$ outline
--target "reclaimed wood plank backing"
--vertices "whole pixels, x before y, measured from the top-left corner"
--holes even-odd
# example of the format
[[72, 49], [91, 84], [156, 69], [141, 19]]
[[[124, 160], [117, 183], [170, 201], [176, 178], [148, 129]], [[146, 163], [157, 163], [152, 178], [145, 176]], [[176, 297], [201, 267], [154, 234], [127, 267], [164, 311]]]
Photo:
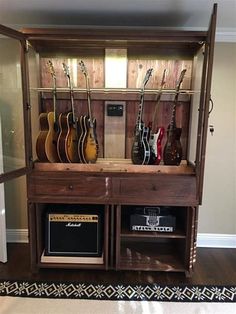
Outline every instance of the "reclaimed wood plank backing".
[[52, 82], [51, 75], [48, 69], [47, 65], [47, 61], [50, 60], [52, 61], [55, 71], [57, 80], [57, 87], [67, 87], [67, 79], [63, 71], [62, 64], [63, 62], [67, 64], [70, 68], [71, 81], [72, 81], [74, 87], [82, 88], [86, 87], [85, 77], [80, 68], [79, 64], [78, 64], [81, 59], [83, 60], [86, 66], [88, 72], [90, 83], [90, 88], [100, 88], [104, 87], [104, 57], [99, 55], [100, 56], [94, 56], [92, 57], [88, 56], [80, 55], [75, 58], [61, 57], [45, 57], [41, 58], [40, 62], [41, 66], [41, 87], [52, 87]]
[[146, 88], [154, 89], [158, 90], [162, 79], [163, 72], [166, 68], [167, 70], [165, 89], [174, 89], [177, 81], [180, 74], [183, 69], [187, 69], [185, 77], [183, 82], [181, 86], [182, 89], [191, 89], [192, 64], [192, 60], [159, 60], [155, 59], [155, 55], [152, 59], [139, 58], [134, 56], [130, 56], [128, 60], [128, 88], [139, 88], [142, 86], [142, 82], [145, 76], [146, 72], [149, 68], [153, 68], [153, 72], [152, 76], [146, 86]]

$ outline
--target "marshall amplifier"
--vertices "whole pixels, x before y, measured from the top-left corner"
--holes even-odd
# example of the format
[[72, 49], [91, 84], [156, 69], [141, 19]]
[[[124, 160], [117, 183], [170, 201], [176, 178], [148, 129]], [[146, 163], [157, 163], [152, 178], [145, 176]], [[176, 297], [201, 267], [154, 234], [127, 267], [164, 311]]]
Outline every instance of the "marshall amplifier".
[[170, 214], [168, 208], [158, 207], [145, 207], [141, 208], [136, 208], [134, 214], [131, 214], [130, 219], [130, 227], [131, 231], [148, 231], [169, 232], [173, 232], [175, 229], [176, 221], [176, 217]]
[[45, 255], [54, 256], [75, 256], [94, 257], [102, 255], [103, 227], [103, 219], [101, 211], [80, 211], [82, 210], [74, 212], [48, 212], [46, 215], [46, 236]]

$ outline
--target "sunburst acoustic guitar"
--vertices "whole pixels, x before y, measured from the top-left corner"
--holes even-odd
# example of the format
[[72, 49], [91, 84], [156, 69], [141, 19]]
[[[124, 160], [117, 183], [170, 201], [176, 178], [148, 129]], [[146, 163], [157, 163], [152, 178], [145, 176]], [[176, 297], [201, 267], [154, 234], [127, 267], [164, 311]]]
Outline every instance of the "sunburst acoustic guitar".
[[63, 63], [63, 69], [68, 81], [68, 85], [70, 92], [71, 111], [67, 113], [61, 113], [59, 116], [59, 120], [60, 132], [57, 144], [57, 148], [60, 161], [65, 163], [69, 162], [70, 163], [79, 162], [78, 149], [78, 141], [76, 121], [75, 116], [74, 105], [74, 101], [73, 88], [70, 76], [68, 64]]
[[87, 98], [88, 110], [88, 115], [84, 116], [81, 116], [78, 120], [78, 134], [80, 134], [78, 142], [78, 152], [80, 160], [83, 163], [95, 163], [97, 159], [98, 155], [98, 144], [96, 130], [96, 119], [92, 117], [91, 104], [89, 79], [86, 67], [82, 59], [79, 63], [81, 70], [85, 77], [86, 81]]

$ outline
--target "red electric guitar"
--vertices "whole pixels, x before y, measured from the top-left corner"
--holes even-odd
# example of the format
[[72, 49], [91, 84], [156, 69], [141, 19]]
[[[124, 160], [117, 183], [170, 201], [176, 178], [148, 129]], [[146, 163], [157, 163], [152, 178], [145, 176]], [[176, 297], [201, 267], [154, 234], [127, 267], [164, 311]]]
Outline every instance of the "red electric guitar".
[[158, 165], [160, 162], [162, 158], [162, 147], [161, 143], [164, 135], [164, 127], [158, 127], [155, 132], [154, 130], [153, 132], [154, 126], [154, 124], [156, 120], [157, 111], [158, 105], [159, 105], [162, 93], [162, 90], [166, 82], [165, 83], [166, 72], [166, 68], [163, 73], [162, 79], [158, 93], [157, 100], [153, 117], [153, 121], [149, 123], [150, 133], [149, 141], [150, 151], [150, 155], [149, 164], [152, 165]]

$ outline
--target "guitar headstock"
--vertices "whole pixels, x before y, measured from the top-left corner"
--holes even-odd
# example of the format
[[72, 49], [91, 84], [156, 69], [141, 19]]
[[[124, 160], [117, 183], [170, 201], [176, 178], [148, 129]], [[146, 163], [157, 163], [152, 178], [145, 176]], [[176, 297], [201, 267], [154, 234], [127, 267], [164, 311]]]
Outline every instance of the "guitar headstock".
[[153, 70], [153, 68], [149, 68], [146, 73], [143, 81], [142, 87], [143, 91], [150, 78], [152, 74]]
[[62, 65], [64, 73], [69, 79], [70, 77], [70, 73], [69, 66], [63, 62]]
[[82, 73], [87, 77], [88, 75], [87, 69], [83, 61], [81, 60], [79, 63]]
[[53, 64], [51, 60], [48, 60], [47, 63], [47, 65], [49, 69], [51, 75], [54, 79], [56, 77], [55, 70]]
[[82, 59], [79, 63], [81, 70], [85, 77], [86, 81], [86, 87], [88, 94], [90, 91], [90, 87], [89, 78], [88, 74], [87, 69]]
[[180, 89], [181, 84], [183, 81], [185, 74], [187, 70], [185, 69], [183, 69], [180, 74], [179, 78], [176, 85], [176, 91], [179, 91]]

